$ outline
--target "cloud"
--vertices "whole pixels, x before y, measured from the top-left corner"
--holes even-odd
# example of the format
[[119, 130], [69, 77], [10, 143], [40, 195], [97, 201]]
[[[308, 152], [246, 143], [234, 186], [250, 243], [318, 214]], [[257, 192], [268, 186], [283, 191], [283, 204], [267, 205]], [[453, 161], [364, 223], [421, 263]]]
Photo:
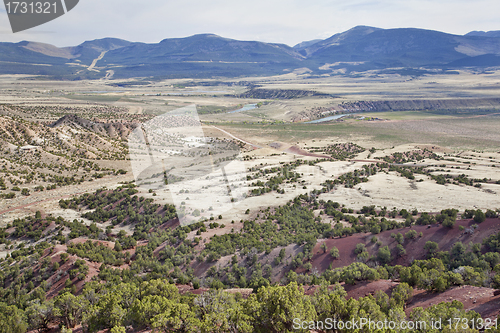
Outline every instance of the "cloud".
[[366, 25], [384, 28], [411, 27], [430, 29], [459, 34], [463, 34], [473, 30], [500, 30], [500, 3], [496, 0], [478, 0], [473, 2], [468, 0], [407, 0], [403, 2], [399, 0], [321, 0], [307, 2], [296, 0], [256, 0], [244, 2], [239, 1], [217, 0], [208, 1], [202, 0], [169, 1], [151, 0], [139, 2], [128, 0], [82, 0], [75, 9], [58, 19], [36, 28], [17, 34], [7, 33], [10, 29], [6, 13], [0, 14], [0, 33], [3, 41], [33, 40], [63, 46], [76, 45], [86, 40], [107, 37], [116, 37], [133, 41], [156, 42], [166, 38], [187, 36], [200, 33], [213, 33], [229, 38], [284, 43], [292, 45], [308, 39], [325, 38], [358, 25]]

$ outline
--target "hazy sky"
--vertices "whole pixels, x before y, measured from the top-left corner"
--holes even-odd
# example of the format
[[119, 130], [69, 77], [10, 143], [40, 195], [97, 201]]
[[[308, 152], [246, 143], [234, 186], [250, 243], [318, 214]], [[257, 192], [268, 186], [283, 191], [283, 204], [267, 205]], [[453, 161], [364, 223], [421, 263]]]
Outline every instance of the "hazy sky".
[[51, 22], [24, 32], [12, 34], [4, 7], [0, 4], [0, 42], [14, 42], [25, 40], [49, 43], [59, 46], [70, 46], [77, 45], [84, 41], [106, 37], [115, 37], [128, 40], [152, 43], [167, 38], [188, 36], [201, 33], [214, 33], [225, 37], [243, 40], [253, 40], [284, 43], [292, 46], [302, 41], [328, 37], [358, 25], [365, 25], [384, 28], [412, 27], [429, 29], [458, 34], [464, 34], [473, 30], [500, 30], [500, 1], [496, 0], [311, 0], [254, 0], [248, 1], [230, 0], [143, 0], [139, 1], [123, 0], [80, 0], [79, 4], [67, 14]]

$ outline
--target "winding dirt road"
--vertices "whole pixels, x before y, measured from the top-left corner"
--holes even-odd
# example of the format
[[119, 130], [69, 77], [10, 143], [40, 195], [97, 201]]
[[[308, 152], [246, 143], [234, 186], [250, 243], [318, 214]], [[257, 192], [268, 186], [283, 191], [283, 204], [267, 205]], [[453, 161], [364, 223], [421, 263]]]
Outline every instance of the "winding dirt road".
[[95, 71], [99, 72], [99, 71], [94, 69], [94, 68], [99, 60], [101, 60], [107, 52], [108, 51], [103, 51], [99, 56], [98, 58], [94, 59], [92, 63], [87, 69], [87, 70], [91, 71]]

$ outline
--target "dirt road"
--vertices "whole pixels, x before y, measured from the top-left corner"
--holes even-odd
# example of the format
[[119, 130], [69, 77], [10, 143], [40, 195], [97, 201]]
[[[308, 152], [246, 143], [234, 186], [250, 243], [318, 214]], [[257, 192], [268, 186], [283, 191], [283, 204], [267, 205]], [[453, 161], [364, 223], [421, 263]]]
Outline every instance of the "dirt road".
[[216, 129], [222, 132], [239, 141], [249, 145], [253, 147], [258, 149], [263, 148], [263, 147], [249, 142], [239, 138], [228, 132], [222, 129], [215, 126], [211, 126], [211, 127]]
[[92, 63], [87, 69], [87, 70], [91, 71], [95, 71], [99, 72], [99, 71], [94, 69], [94, 68], [99, 60], [101, 60], [107, 52], [108, 51], [103, 51], [99, 56], [98, 58], [94, 59]]

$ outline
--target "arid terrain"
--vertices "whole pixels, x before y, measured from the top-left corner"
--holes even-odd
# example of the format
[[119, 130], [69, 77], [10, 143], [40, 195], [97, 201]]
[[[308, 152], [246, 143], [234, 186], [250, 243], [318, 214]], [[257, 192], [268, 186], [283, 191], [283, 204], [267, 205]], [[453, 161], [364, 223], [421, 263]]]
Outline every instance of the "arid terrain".
[[[133, 80], [44, 81], [30, 76], [0, 75], [0, 273], [3, 283], [1, 295], [20, 302], [14, 288], [25, 289], [26, 299], [50, 302], [67, 293], [89, 296], [85, 286], [98, 281], [110, 283], [167, 279], [184, 295], [208, 294], [210, 289], [225, 289], [248, 302], [261, 286], [302, 284], [306, 295], [317, 295], [324, 285], [333, 290], [339, 282], [347, 293], [344, 297], [358, 300], [373, 295], [383, 313], [379, 290], [392, 297], [408, 286], [413, 294], [402, 302], [401, 311], [409, 317], [417, 307], [432, 309], [441, 302], [461, 301], [465, 311], [493, 320], [499, 315], [500, 261], [500, 200], [500, 70], [480, 72], [462, 69], [459, 73], [413, 76], [369, 73], [322, 77], [299, 71], [278, 76], [212, 80], [160, 80], [134, 86]], [[53, 316], [38, 327], [55, 331], [62, 321]], [[81, 319], [72, 323], [76, 333], [94, 320]], [[187, 107], [197, 111], [195, 116], [177, 113]], [[144, 330], [152, 329], [153, 321], [142, 321]], [[183, 135], [188, 127], [198, 135]], [[98, 322], [96, 328], [112, 328]], [[237, 157], [226, 153], [235, 148]]]

